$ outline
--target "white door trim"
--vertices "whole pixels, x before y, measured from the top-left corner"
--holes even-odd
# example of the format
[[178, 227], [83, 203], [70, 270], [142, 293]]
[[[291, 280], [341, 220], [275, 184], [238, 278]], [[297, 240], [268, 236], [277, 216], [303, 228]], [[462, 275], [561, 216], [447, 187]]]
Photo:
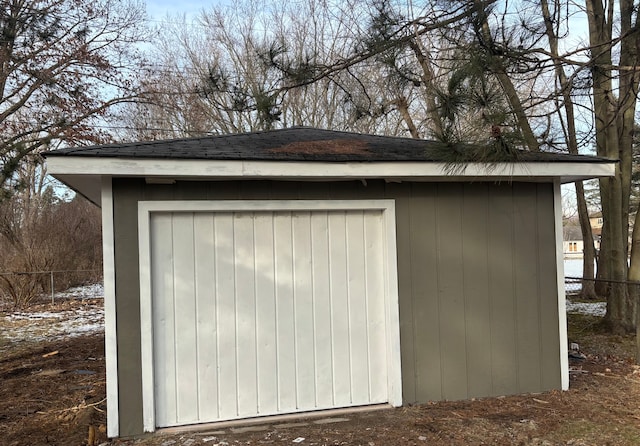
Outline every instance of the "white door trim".
[[143, 421], [145, 432], [152, 432], [156, 430], [153, 358], [153, 318], [152, 307], [150, 225], [151, 214], [155, 212], [205, 212], [228, 211], [287, 211], [340, 210], [381, 210], [385, 234], [385, 275], [386, 291], [385, 298], [387, 333], [387, 352], [388, 362], [387, 380], [389, 404], [396, 407], [402, 405], [402, 394], [399, 315], [396, 252], [396, 235], [395, 204], [393, 200], [231, 200], [229, 201], [142, 201], [138, 203], [139, 254], [140, 272], [141, 355], [142, 371]]

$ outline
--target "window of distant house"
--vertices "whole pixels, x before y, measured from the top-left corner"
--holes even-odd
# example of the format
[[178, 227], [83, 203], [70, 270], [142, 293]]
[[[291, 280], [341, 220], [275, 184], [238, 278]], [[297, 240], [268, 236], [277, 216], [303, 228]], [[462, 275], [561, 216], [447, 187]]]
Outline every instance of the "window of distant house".
[[572, 252], [577, 252], [577, 242], [569, 242], [569, 251]]

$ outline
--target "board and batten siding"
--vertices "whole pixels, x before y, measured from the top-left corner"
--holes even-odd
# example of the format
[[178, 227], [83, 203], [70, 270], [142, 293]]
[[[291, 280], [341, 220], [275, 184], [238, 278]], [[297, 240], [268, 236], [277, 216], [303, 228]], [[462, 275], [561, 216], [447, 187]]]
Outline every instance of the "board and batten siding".
[[561, 389], [560, 344], [554, 208], [554, 187], [552, 183], [409, 183], [386, 183], [382, 181], [306, 182], [250, 181], [209, 182], [178, 182], [172, 185], [146, 185], [143, 179], [113, 179], [118, 349], [120, 436], [143, 433], [137, 221], [137, 203], [142, 200], [333, 199], [394, 199], [396, 208], [397, 255], [403, 402], [413, 403]]

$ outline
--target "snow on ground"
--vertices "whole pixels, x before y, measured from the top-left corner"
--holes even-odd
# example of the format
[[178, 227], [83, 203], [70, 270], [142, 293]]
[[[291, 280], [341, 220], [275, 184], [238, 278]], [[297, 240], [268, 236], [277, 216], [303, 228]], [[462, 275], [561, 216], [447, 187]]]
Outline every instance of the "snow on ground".
[[26, 340], [32, 341], [61, 339], [95, 333], [104, 331], [104, 309], [102, 305], [91, 304], [83, 305], [81, 300], [100, 298], [104, 296], [102, 284], [95, 284], [71, 289], [55, 294], [54, 299], [78, 299], [79, 305], [73, 305], [69, 308], [54, 311], [26, 312], [15, 312], [2, 316], [0, 322], [0, 341], [17, 342]]
[[79, 299], [94, 298], [104, 298], [104, 288], [102, 283], [98, 283], [94, 284], [71, 288], [65, 291], [56, 293], [54, 296], [55, 299], [60, 298], [75, 298]]
[[104, 308], [91, 306], [86, 309], [80, 308], [55, 312], [41, 312], [27, 313], [17, 312], [3, 317], [12, 327], [1, 335], [8, 340], [15, 340], [27, 338], [31, 340], [50, 340], [57, 338], [73, 337], [98, 332], [104, 331]]
[[577, 302], [573, 302], [567, 298], [566, 304], [567, 312], [587, 315], [603, 317], [606, 312], [606, 302], [595, 302], [591, 303]]

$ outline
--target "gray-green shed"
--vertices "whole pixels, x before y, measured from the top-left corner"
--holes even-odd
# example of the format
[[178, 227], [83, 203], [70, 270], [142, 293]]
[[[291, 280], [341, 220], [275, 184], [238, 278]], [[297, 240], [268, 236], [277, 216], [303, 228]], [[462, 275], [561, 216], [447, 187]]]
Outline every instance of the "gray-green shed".
[[368, 405], [391, 405], [567, 389], [569, 384], [562, 256], [561, 183], [615, 174], [615, 162], [598, 158], [546, 153], [522, 153], [516, 162], [467, 165], [451, 172], [435, 142], [302, 128], [266, 132], [67, 149], [46, 153], [48, 172], [102, 207], [103, 217], [108, 425], [109, 437], [135, 435], [165, 427]]

